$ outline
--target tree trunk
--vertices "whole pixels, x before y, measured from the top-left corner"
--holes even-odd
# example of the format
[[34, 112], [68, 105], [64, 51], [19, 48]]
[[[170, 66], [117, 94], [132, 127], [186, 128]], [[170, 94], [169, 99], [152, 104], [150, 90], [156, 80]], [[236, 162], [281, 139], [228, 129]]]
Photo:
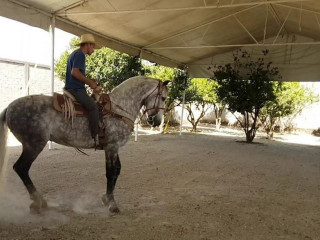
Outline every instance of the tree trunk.
[[248, 143], [252, 143], [254, 138], [255, 138], [255, 131], [250, 130], [245, 133], [246, 135], [246, 142]]
[[221, 126], [221, 118], [219, 117], [220, 118], [216, 118], [216, 130], [219, 130]]
[[193, 130], [191, 131], [196, 132], [197, 130], [197, 125], [193, 123], [192, 122]]
[[[254, 138], [255, 138], [256, 133], [257, 129], [256, 123], [257, 125], [257, 120], [259, 112], [259, 108], [257, 111], [257, 108], [253, 114], [249, 114], [248, 112], [245, 112], [245, 128], [246, 140], [248, 143], [252, 143]], [[251, 127], [249, 131], [250, 121], [250, 117], [249, 117], [250, 115], [253, 121], [251, 125]]]

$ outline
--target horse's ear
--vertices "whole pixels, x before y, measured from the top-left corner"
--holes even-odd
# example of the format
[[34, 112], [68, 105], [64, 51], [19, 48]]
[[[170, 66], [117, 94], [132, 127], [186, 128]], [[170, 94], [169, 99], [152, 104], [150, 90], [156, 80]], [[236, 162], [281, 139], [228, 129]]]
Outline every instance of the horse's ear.
[[167, 86], [171, 81], [168, 80], [163, 82], [163, 86]]

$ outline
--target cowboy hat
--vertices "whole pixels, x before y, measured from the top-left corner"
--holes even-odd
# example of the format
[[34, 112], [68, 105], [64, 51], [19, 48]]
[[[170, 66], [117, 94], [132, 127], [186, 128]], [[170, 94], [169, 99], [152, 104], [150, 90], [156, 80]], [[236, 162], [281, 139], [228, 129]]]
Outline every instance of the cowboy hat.
[[85, 34], [81, 35], [80, 39], [80, 43], [77, 44], [77, 46], [78, 46], [84, 43], [91, 43], [95, 44], [96, 43], [95, 40], [94, 36], [91, 34]]

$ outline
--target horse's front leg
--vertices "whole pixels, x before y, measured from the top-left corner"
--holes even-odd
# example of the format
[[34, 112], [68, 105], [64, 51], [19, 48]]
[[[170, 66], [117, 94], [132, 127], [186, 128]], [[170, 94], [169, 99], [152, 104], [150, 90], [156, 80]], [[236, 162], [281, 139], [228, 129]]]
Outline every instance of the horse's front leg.
[[106, 164], [106, 169], [107, 187], [106, 194], [102, 196], [102, 200], [104, 204], [104, 205], [108, 206], [110, 212], [115, 213], [119, 212], [119, 209], [115, 201], [113, 193], [115, 188], [116, 182], [121, 170], [121, 165], [120, 160], [118, 155], [118, 151], [111, 151], [105, 150]]

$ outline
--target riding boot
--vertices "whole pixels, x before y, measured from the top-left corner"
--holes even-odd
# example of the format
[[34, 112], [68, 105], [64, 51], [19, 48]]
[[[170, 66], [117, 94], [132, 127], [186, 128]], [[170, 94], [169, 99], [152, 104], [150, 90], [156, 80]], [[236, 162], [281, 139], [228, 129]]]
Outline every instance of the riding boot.
[[95, 152], [99, 146], [100, 147], [99, 139], [99, 135], [97, 133], [96, 136], [92, 139], [94, 139], [94, 144]]

